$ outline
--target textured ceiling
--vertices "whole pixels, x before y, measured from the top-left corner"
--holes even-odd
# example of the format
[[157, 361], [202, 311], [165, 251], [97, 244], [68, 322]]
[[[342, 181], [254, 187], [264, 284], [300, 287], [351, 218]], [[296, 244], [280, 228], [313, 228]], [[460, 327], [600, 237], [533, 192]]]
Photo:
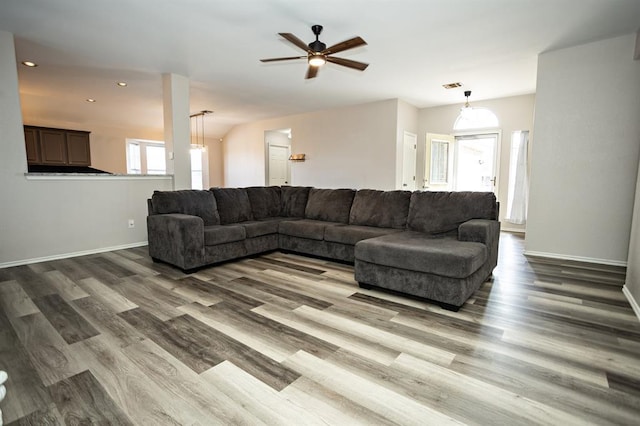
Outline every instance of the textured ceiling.
[[[473, 90], [471, 101], [535, 92], [537, 54], [542, 52], [635, 32], [640, 26], [640, 0], [315, 0], [90, 0], [1, 0], [0, 5], [0, 29], [14, 33], [18, 62], [29, 59], [40, 64], [34, 69], [19, 66], [20, 91], [25, 116], [82, 127], [100, 126], [157, 130], [162, 128], [161, 73], [177, 73], [191, 78], [191, 112], [208, 109], [216, 112], [207, 118], [207, 129], [219, 138], [234, 124], [272, 117], [398, 97], [420, 108], [464, 102], [463, 90]], [[329, 45], [360, 35], [369, 45], [336, 55], [372, 64], [364, 73], [329, 64], [321, 69], [317, 78], [305, 81], [306, 61], [262, 64], [260, 58], [298, 55], [304, 53], [278, 36], [278, 32], [292, 32], [307, 43], [313, 40], [312, 23], [325, 26], [320, 39]], [[463, 88], [444, 90], [441, 84], [458, 81], [465, 83]], [[116, 87], [115, 81], [128, 81], [127, 88]], [[84, 101], [89, 97], [97, 99], [93, 105]]]

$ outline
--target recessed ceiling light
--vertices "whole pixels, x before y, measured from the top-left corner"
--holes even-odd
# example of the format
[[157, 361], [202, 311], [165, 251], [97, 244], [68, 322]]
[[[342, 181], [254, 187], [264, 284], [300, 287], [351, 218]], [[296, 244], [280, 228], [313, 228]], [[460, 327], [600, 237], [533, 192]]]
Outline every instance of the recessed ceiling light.
[[458, 82], [454, 82], [454, 83], [443, 84], [443, 87], [446, 89], [450, 89], [457, 88], [462, 86], [462, 83]]
[[29, 67], [35, 67], [39, 66], [34, 62], [30, 61], [22, 61], [21, 63], [26, 66]]
[[95, 99], [91, 98], [87, 98], [86, 101], [90, 103], [95, 103], [96, 101]]
[[127, 85], [127, 83], [123, 81], [120, 81], [116, 83], [119, 87], [126, 87]]

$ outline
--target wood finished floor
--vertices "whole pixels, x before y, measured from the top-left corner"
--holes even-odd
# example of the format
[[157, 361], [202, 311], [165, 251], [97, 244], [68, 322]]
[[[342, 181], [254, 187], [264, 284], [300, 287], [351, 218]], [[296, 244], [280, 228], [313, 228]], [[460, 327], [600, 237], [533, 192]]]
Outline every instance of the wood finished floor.
[[149, 259], [146, 247], [9, 268], [0, 270], [0, 369], [8, 371], [7, 396], [1, 406], [5, 424], [250, 424], [485, 424], [551, 424], [640, 424], [640, 324], [621, 291], [625, 272], [621, 268], [553, 262], [523, 257], [523, 240], [516, 235], [502, 234], [499, 263], [492, 282], [487, 282], [457, 314], [431, 304], [381, 292], [358, 289], [351, 266], [278, 252], [204, 269], [191, 276]]

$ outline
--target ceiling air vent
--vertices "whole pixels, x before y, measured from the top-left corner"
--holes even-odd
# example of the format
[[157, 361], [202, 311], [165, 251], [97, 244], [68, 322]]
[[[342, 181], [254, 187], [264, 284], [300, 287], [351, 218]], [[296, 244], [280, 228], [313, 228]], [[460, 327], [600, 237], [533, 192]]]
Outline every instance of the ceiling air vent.
[[452, 89], [460, 87], [462, 87], [462, 83], [458, 82], [454, 82], [454, 83], [443, 84], [443, 87], [446, 89]]

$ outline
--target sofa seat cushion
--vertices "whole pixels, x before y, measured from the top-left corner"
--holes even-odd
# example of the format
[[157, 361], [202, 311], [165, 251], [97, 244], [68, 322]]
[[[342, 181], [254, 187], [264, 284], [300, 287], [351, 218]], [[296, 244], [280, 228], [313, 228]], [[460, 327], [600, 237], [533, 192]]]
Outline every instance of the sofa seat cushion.
[[218, 225], [216, 226], [208, 226], [204, 228], [204, 240], [205, 246], [209, 246], [244, 240], [246, 237], [246, 232], [244, 227], [240, 225]]
[[310, 219], [331, 222], [337, 222], [347, 224], [349, 221], [349, 216], [352, 204], [355, 194], [355, 190], [349, 189], [322, 189], [312, 188], [309, 192], [309, 196], [305, 211], [305, 218]]
[[328, 222], [315, 220], [303, 219], [301, 220], [287, 221], [282, 221], [279, 226], [279, 234], [321, 241], [324, 239], [325, 232], [325, 228], [334, 226], [339, 224], [332, 222]]
[[405, 231], [365, 240], [358, 242], [355, 247], [355, 259], [375, 264], [396, 268], [439, 275], [454, 278], [466, 278], [476, 271], [488, 260], [488, 249], [483, 243], [459, 241], [453, 237], [435, 238], [420, 232]]
[[245, 228], [247, 238], [252, 238], [261, 236], [265, 235], [274, 234], [278, 233], [279, 225], [282, 219], [264, 219], [266, 220], [242, 222], [239, 225]]
[[359, 241], [366, 239], [377, 237], [393, 233], [402, 232], [398, 229], [373, 227], [369, 226], [343, 225], [338, 225], [325, 228], [324, 240], [327, 241], [351, 245], [355, 245]]

